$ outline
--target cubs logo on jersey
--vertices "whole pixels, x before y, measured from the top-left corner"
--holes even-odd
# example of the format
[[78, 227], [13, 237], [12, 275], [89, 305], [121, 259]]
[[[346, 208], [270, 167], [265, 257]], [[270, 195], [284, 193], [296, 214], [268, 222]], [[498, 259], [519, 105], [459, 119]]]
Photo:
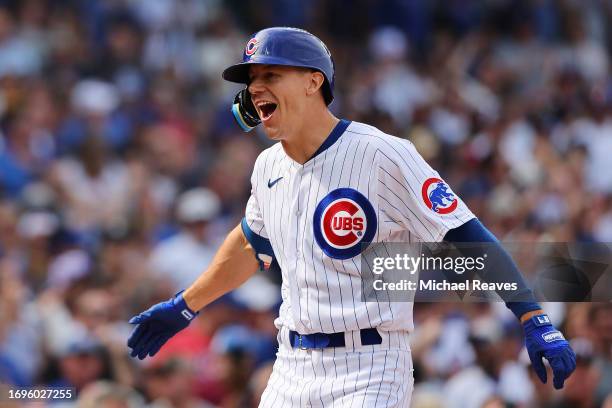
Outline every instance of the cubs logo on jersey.
[[315, 240], [324, 253], [328, 256], [335, 259], [349, 259], [359, 254], [372, 240], [376, 232], [377, 224], [375, 212], [371, 204], [366, 197], [356, 190], [349, 188], [339, 188], [326, 195], [318, 204], [315, 210], [313, 224]]
[[422, 198], [426, 206], [433, 211], [439, 214], [448, 214], [454, 211], [458, 205], [458, 200], [450, 188], [442, 179], [435, 177], [430, 177], [422, 184]]

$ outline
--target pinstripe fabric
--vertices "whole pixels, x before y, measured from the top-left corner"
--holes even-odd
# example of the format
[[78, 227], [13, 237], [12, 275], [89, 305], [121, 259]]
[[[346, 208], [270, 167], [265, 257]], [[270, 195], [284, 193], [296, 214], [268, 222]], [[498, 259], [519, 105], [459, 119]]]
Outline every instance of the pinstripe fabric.
[[[261, 153], [256, 162], [252, 178], [252, 193], [247, 205], [245, 216], [252, 230], [270, 241], [282, 271], [283, 279], [281, 291], [283, 301], [276, 326], [285, 326], [304, 334], [316, 332], [336, 332], [376, 327], [386, 330], [412, 330], [412, 305], [408, 302], [363, 302], [361, 294], [361, 263], [359, 257], [342, 260], [328, 257], [315, 241], [313, 235], [314, 211], [319, 202], [331, 191], [340, 188], [351, 188], [363, 194], [373, 206], [377, 219], [375, 242], [402, 242], [439, 241], [449, 229], [457, 227], [474, 216], [460, 199], [457, 209], [449, 214], [437, 214], [425, 205], [421, 196], [422, 185], [428, 178], [440, 176], [422, 158], [410, 142], [383, 133], [377, 129], [354, 121], [333, 145], [301, 166], [286, 155], [280, 143]], [[268, 188], [269, 181], [279, 179], [278, 183]]]
[[[408, 407], [413, 387], [413, 372], [406, 332], [381, 333], [384, 340], [381, 346], [363, 346], [359, 345], [349, 348], [314, 350], [289, 349], [286, 337], [286, 331], [282, 331], [285, 338], [281, 342], [272, 375], [258, 407], [272, 408], [291, 407]], [[335, 367], [331, 372], [329, 366]]]
[[[362, 302], [360, 256], [346, 259], [331, 259], [314, 238], [316, 207], [329, 193], [340, 188], [349, 188], [360, 193], [371, 205], [376, 218], [376, 227], [373, 242], [423, 242], [440, 241], [448, 230], [475, 217], [458, 197], [457, 208], [447, 214], [440, 214], [429, 208], [422, 197], [422, 188], [428, 179], [441, 177], [423, 159], [410, 142], [388, 135], [368, 125], [352, 122], [333, 144], [302, 165], [287, 157], [280, 142], [262, 152], [256, 161], [252, 177], [252, 192], [245, 211], [246, 222], [253, 232], [269, 240], [282, 271], [282, 303], [276, 324], [281, 340], [290, 329], [305, 334], [319, 332], [347, 332], [346, 347], [314, 351], [292, 350], [282, 341], [268, 386], [259, 405], [263, 407], [408, 407], [412, 388], [412, 368], [407, 335], [413, 328], [411, 302]], [[358, 330], [373, 327], [384, 333], [382, 345], [361, 347]], [[388, 254], [384, 245], [379, 248], [380, 256]]]

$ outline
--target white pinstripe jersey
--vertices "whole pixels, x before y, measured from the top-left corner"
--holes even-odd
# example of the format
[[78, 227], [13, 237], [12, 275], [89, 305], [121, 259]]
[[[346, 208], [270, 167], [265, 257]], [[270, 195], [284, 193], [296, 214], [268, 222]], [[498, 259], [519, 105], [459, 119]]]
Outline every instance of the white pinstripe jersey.
[[448, 230], [459, 226], [475, 216], [440, 178], [439, 174], [428, 165], [409, 141], [389, 135], [369, 125], [342, 120], [313, 157], [302, 165], [292, 160], [279, 143], [263, 151], [256, 160], [251, 180], [253, 189], [246, 210], [246, 222], [252, 232], [269, 241], [282, 271], [282, 303], [276, 327], [284, 326], [303, 334], [319, 332], [330, 333], [376, 327], [382, 330], [413, 330], [411, 302], [363, 302], [361, 294], [361, 264], [359, 254], [363, 242], [440, 242]]

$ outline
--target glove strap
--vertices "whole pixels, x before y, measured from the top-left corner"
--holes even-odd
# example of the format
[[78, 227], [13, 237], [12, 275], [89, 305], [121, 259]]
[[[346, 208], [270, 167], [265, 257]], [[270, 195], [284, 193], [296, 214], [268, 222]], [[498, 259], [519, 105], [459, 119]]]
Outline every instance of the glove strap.
[[193, 320], [200, 312], [195, 312], [189, 308], [184, 299], [182, 294], [185, 290], [181, 290], [181, 291], [177, 293], [173, 299], [173, 303], [180, 312], [181, 316], [182, 316], [188, 321]]
[[[544, 314], [541, 314], [534, 316], [525, 322], [524, 325], [526, 333], [537, 333], [537, 336], [541, 337], [541, 339], [547, 343], [550, 343], [558, 341], [565, 341], [563, 334], [553, 327], [552, 323], [548, 315]], [[543, 328], [539, 330], [538, 328]]]
[[552, 326], [552, 322], [547, 314], [541, 314], [534, 316], [529, 319], [528, 322], [530, 321], [537, 327], [548, 326]]

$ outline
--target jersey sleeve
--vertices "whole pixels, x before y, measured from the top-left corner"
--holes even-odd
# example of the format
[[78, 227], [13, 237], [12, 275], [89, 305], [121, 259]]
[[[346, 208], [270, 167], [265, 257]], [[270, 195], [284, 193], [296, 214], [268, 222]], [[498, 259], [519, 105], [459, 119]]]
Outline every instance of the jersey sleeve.
[[398, 139], [379, 151], [380, 155], [378, 162], [378, 184], [377, 188], [378, 200], [380, 210], [386, 218], [384, 221], [391, 222], [416, 234], [423, 242], [441, 242], [448, 231], [461, 225], [475, 217], [463, 201], [454, 193], [450, 187], [440, 176], [422, 157], [417, 151], [413, 144], [403, 139]]
[[252, 190], [251, 195], [248, 201], [246, 206], [244, 220], [244, 224], [243, 229], [248, 228], [249, 234], [253, 234], [258, 236], [259, 238], [268, 240], [269, 238], [266, 231], [263, 219], [258, 202], [256, 196]]
[[264, 268], [270, 265], [274, 258], [274, 254], [265, 226], [261, 208], [257, 199], [257, 165], [256, 163], [251, 180], [252, 187], [251, 194], [246, 206], [245, 215], [241, 223], [242, 231], [254, 250], [256, 258]]

